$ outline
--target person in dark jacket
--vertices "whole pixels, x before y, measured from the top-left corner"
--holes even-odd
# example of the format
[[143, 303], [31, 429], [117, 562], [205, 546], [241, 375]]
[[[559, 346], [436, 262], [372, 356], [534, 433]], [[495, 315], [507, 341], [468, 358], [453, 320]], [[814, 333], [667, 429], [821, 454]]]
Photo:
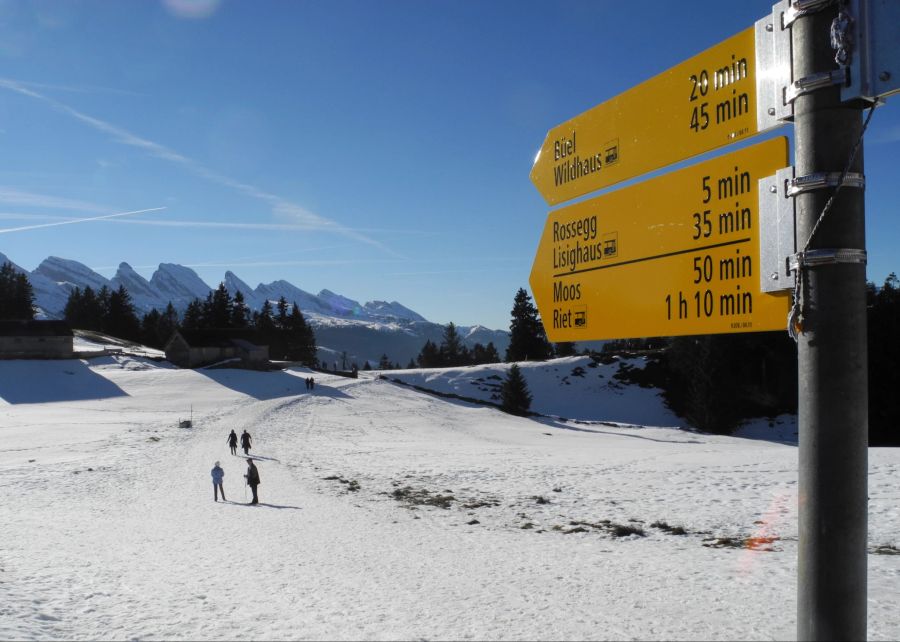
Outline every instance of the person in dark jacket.
[[218, 494], [221, 493], [223, 501], [226, 501], [222, 481], [223, 483], [224, 471], [220, 466], [220, 462], [216, 461], [214, 466], [211, 471], [211, 474], [214, 487], [214, 501], [218, 501]]
[[259, 473], [252, 459], [248, 458], [247, 460], [248, 464], [248, 469], [245, 475], [246, 480], [252, 491], [252, 497], [251, 504], [258, 504], [258, 499], [257, 488], [260, 483]]
[[247, 456], [251, 447], [251, 436], [245, 429], [240, 437], [241, 446], [245, 453]]
[[234, 430], [232, 429], [227, 439], [227, 442], [230, 448], [232, 455], [236, 455], [236, 452], [238, 444], [238, 438]]

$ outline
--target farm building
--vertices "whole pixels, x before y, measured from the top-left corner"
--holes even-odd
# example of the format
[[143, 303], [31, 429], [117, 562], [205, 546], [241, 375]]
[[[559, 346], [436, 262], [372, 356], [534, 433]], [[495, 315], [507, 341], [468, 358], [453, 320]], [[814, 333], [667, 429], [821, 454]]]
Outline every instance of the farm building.
[[181, 367], [188, 368], [200, 367], [232, 359], [238, 359], [245, 365], [252, 367], [267, 364], [269, 355], [268, 347], [254, 344], [255, 337], [253, 331], [226, 329], [219, 330], [191, 331], [175, 331], [164, 348], [167, 360]]
[[73, 358], [73, 332], [67, 323], [63, 321], [45, 320], [1, 320], [0, 325], [0, 358], [11, 359], [66, 359]]

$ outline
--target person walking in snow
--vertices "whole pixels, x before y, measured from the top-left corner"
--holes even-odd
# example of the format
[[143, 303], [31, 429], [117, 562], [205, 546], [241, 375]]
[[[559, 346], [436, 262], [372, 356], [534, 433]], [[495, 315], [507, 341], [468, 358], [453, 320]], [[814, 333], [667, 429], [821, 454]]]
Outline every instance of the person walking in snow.
[[236, 456], [236, 452], [238, 443], [238, 438], [234, 430], [232, 429], [227, 439], [227, 442], [230, 448], [232, 456]]
[[220, 462], [216, 461], [214, 466], [211, 471], [214, 489], [214, 501], [218, 501], [218, 494], [221, 493], [223, 501], [226, 501], [223, 485], [224, 470], [220, 466]]
[[251, 436], [245, 429], [240, 437], [241, 446], [245, 453], [247, 456], [251, 447]]
[[252, 491], [252, 497], [251, 504], [258, 504], [258, 499], [257, 488], [260, 483], [260, 480], [258, 470], [253, 462], [252, 458], [247, 458], [248, 465], [248, 469], [245, 475], [246, 482], [250, 487]]

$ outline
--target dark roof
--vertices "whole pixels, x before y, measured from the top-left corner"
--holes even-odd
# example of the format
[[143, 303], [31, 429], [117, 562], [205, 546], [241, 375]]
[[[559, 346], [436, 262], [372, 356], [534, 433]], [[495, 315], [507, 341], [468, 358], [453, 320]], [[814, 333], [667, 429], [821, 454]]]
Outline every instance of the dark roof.
[[73, 336], [72, 328], [65, 321], [55, 320], [0, 320], [0, 336]]
[[178, 331], [190, 347], [228, 347], [232, 345], [234, 340], [241, 340], [255, 345], [259, 345], [255, 331], [250, 329], [209, 329], [211, 330], [188, 331]]

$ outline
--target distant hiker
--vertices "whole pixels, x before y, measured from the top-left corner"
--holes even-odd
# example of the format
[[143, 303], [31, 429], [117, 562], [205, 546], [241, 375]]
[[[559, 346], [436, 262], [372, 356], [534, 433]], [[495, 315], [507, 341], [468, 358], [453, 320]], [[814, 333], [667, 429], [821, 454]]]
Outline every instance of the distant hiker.
[[252, 459], [248, 458], [247, 460], [248, 464], [248, 469], [246, 475], [245, 473], [246, 482], [250, 487], [252, 491], [252, 497], [251, 504], [258, 504], [257, 488], [260, 483], [259, 473]]
[[214, 501], [218, 501], [218, 494], [221, 493], [223, 501], [227, 501], [226, 500], [222, 483], [223, 482], [224, 472], [220, 466], [220, 462], [216, 461], [214, 466], [211, 471], [214, 489]]
[[314, 389], [315, 387], [315, 381], [313, 377], [310, 377], [309, 379], [310, 385], [310, 389]]
[[227, 444], [228, 442], [231, 452], [231, 454], [236, 456], [236, 452], [238, 443], [238, 438], [234, 430], [232, 429], [227, 439]]
[[251, 447], [251, 436], [245, 429], [241, 436], [240, 440], [241, 446], [245, 453], [245, 455], [249, 455], [249, 450]]
[[311, 388], [311, 378], [306, 378], [305, 381], [305, 385], [307, 390], [310, 390]]

